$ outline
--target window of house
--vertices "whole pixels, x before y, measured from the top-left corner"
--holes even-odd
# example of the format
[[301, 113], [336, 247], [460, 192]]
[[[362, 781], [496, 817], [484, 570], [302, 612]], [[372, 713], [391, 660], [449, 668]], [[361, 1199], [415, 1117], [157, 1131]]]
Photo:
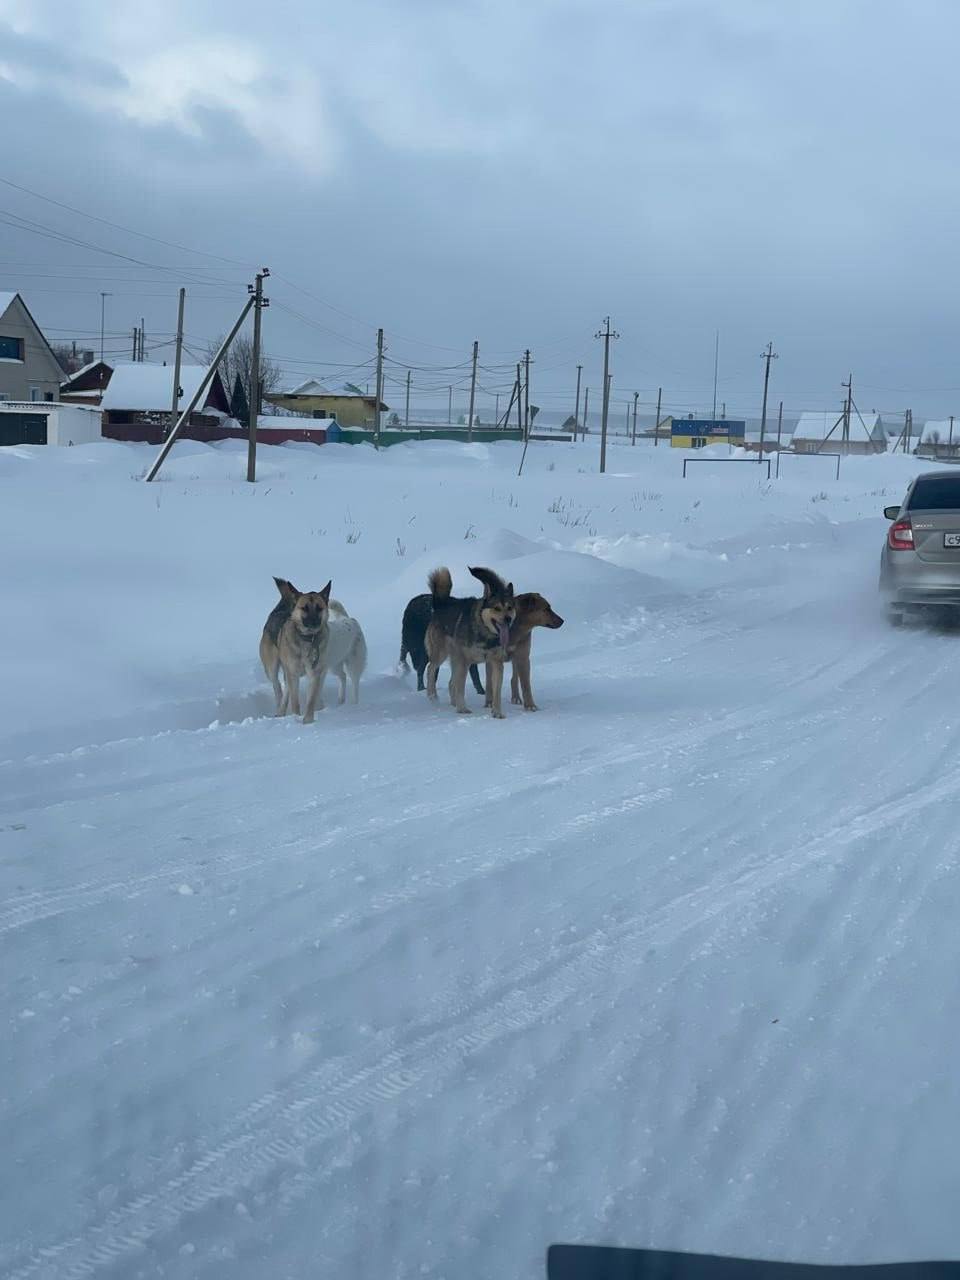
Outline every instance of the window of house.
[[41, 391], [39, 387], [30, 387], [29, 392], [29, 397], [31, 402], [39, 402], [41, 399]]
[[53, 402], [55, 397], [53, 392], [45, 392], [43, 398], [45, 402]]
[[23, 361], [23, 339], [16, 337], [6, 336], [0, 335], [0, 359]]

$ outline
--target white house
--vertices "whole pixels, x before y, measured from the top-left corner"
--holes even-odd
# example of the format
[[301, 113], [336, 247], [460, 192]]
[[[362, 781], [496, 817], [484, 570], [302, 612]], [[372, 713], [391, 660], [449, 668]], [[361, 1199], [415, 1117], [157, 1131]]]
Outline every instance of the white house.
[[960, 451], [960, 420], [943, 419], [939, 420], [926, 420], [919, 432], [914, 432], [914, 452], [923, 456], [938, 457], [956, 457]]
[[792, 433], [792, 448], [796, 453], [839, 452], [865, 454], [885, 452], [887, 448], [887, 436], [881, 416], [873, 411], [861, 415], [854, 410], [851, 415], [848, 441], [844, 443], [842, 414], [839, 410], [831, 411], [810, 411], [802, 413]]

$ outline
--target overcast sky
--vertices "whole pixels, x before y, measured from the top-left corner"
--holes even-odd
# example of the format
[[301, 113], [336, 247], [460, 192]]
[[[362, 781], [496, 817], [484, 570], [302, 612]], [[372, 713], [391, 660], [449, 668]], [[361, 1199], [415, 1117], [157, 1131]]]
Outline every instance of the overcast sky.
[[607, 312], [621, 335], [613, 350], [614, 398], [652, 400], [662, 383], [669, 408], [711, 409], [715, 329], [720, 329], [720, 397], [731, 411], [757, 412], [762, 384], [761, 349], [772, 339], [778, 352], [770, 392], [790, 408], [838, 406], [848, 371], [860, 409], [960, 415], [956, 57], [960, 12], [955, 0], [452, 0], [229, 0], [169, 0], [153, 5], [105, 0], [0, 0], [0, 108], [4, 122], [2, 178], [75, 209], [182, 247], [157, 243], [0, 184], [0, 288], [19, 288], [48, 336], [99, 344], [100, 290], [107, 290], [107, 348], [130, 350], [129, 331], [144, 316], [151, 358], [163, 360], [175, 321], [177, 285], [188, 287], [187, 331], [195, 348], [229, 324], [259, 263], [272, 268], [264, 339], [291, 383], [308, 374], [363, 382], [379, 325], [384, 326], [393, 376], [412, 363], [418, 387], [441, 387], [464, 374], [430, 366], [458, 365], [478, 338], [488, 391], [510, 382], [506, 366], [528, 345], [534, 354], [533, 400], [554, 409], [572, 400], [577, 361], [599, 397], [600, 344], [592, 337]]

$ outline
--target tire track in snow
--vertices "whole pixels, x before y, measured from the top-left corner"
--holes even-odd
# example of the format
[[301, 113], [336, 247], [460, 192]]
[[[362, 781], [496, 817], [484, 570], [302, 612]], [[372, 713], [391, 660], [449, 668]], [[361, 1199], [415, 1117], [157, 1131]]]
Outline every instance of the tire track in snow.
[[[752, 904], [759, 895], [782, 886], [786, 879], [889, 828], [891, 824], [955, 797], [960, 790], [960, 770], [905, 797], [876, 807], [749, 871], [738, 868], [666, 903], [645, 922], [633, 922], [619, 930], [598, 930], [581, 941], [565, 960], [540, 956], [521, 963], [510, 976], [509, 992], [460, 1018], [453, 1026], [420, 1034], [384, 1052], [361, 1050], [340, 1061], [326, 1062], [282, 1090], [269, 1091], [236, 1115], [216, 1143], [186, 1169], [156, 1189], [145, 1192], [70, 1239], [40, 1249], [8, 1275], [8, 1280], [36, 1280], [53, 1264], [59, 1280], [87, 1280], [101, 1267], [138, 1254], [157, 1236], [180, 1227], [184, 1218], [271, 1176], [282, 1165], [302, 1167], [315, 1147], [352, 1134], [358, 1121], [381, 1105], [418, 1091], [431, 1094], [467, 1060], [503, 1038], [524, 1033], [547, 1020], [585, 988], [614, 972], [628, 983], [650, 947], [675, 942], [686, 933]], [[319, 1180], [308, 1174], [297, 1180], [303, 1191]]]
[[[279, 856], [309, 857], [336, 844], [383, 835], [427, 817], [449, 816], [512, 796], [525, 789], [535, 790], [552, 784], [569, 785], [570, 773], [550, 773], [497, 784], [478, 794], [474, 792], [414, 807], [397, 816], [383, 817], [296, 840], [253, 858], [248, 853], [221, 855], [201, 866], [203, 878], [236, 874], [269, 863], [274, 864]], [[11, 898], [0, 912], [0, 935], [57, 916], [93, 906], [114, 896], [130, 897], [155, 888], [172, 889], [186, 876], [195, 875], [198, 871], [197, 857], [132, 878], [85, 881], [73, 886]], [[615, 747], [598, 757], [595, 753], [576, 766], [577, 777], [604, 773], [613, 767], [634, 766], [658, 759], [673, 751], [702, 747], [711, 740], [739, 730], [756, 730], [763, 722], [777, 722], [780, 716], [765, 706], [761, 711], [753, 707], [735, 710], [705, 725], [688, 726], [640, 745]], [[829, 661], [817, 673], [840, 673], [842, 679], [862, 673], [865, 665], [863, 655]], [[783, 692], [808, 686], [809, 676], [803, 672], [783, 685]], [[401, 900], [407, 901], [411, 895], [404, 893]]]

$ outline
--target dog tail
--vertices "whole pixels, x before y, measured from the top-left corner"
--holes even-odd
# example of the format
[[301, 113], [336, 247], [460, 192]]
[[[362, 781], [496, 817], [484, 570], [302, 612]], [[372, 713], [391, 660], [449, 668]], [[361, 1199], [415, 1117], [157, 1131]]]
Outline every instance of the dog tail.
[[483, 567], [469, 567], [469, 572], [484, 585], [486, 591], [492, 594], [504, 595], [508, 594], [508, 588], [501, 577], [491, 569]]
[[329, 613], [340, 618], [347, 618], [349, 615], [342, 603], [334, 599], [330, 599], [328, 605]]
[[449, 569], [445, 567], [440, 567], [431, 572], [428, 577], [428, 586], [431, 594], [434, 607], [445, 602], [450, 598], [452, 591], [452, 579]]

